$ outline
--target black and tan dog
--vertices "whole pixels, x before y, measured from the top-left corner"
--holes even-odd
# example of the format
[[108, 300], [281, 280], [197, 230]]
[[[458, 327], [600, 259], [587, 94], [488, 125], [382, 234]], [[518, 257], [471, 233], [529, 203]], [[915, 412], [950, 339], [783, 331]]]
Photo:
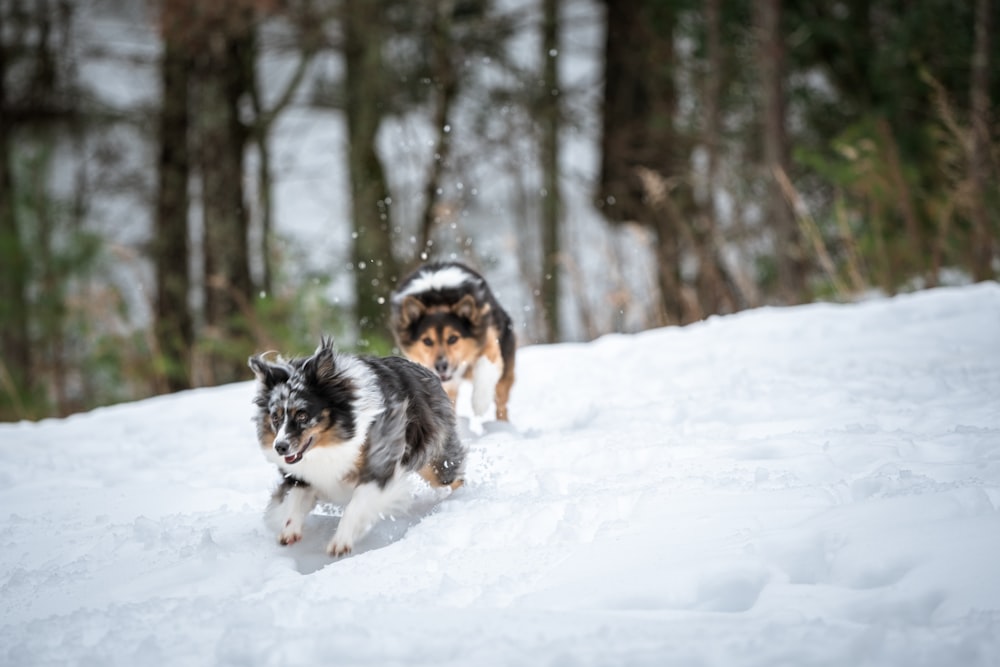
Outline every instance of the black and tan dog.
[[491, 402], [495, 403], [495, 418], [504, 421], [508, 419], [507, 403], [514, 378], [516, 339], [511, 319], [499, 304], [482, 275], [456, 261], [426, 264], [401, 282], [392, 297], [392, 329], [397, 343], [405, 357], [435, 371], [454, 405], [462, 379], [472, 380], [472, 407], [477, 415], [485, 414]]

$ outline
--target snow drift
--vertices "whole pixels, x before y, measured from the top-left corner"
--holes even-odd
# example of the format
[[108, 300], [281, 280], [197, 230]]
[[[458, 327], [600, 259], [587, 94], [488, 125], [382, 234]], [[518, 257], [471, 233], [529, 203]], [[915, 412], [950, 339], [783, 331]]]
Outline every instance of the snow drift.
[[253, 388], [250, 381], [107, 408], [62, 420], [0, 425], [0, 664], [370, 665], [700, 665], [988, 665], [1000, 652], [1000, 285], [987, 283], [854, 304], [756, 310], [684, 327], [605, 337], [592, 343], [529, 347], [520, 350], [509, 428], [462, 419], [471, 450], [467, 486], [443, 500], [417, 484], [415, 509], [407, 516], [386, 517], [349, 558], [333, 561], [322, 550], [338, 520], [334, 510], [312, 514], [302, 543], [281, 548], [262, 514], [277, 475], [258, 452], [250, 419]]

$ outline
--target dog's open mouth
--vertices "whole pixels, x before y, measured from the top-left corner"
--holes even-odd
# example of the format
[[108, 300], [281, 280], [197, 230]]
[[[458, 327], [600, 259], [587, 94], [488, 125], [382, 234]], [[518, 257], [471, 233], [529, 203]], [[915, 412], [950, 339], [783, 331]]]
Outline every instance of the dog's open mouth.
[[296, 463], [301, 460], [306, 452], [311, 446], [313, 442], [313, 437], [311, 436], [306, 442], [304, 446], [294, 453], [286, 456], [284, 458], [285, 463], [290, 465]]

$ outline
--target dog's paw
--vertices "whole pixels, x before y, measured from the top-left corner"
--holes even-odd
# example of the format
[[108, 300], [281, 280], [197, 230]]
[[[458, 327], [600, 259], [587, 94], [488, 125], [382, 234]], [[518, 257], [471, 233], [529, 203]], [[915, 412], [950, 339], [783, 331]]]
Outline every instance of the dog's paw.
[[285, 522], [285, 526], [279, 534], [278, 540], [281, 545], [290, 545], [302, 540], [302, 530], [301, 526], [296, 526], [291, 518]]
[[351, 553], [353, 546], [352, 544], [339, 541], [336, 537], [327, 545], [327, 553], [334, 558], [338, 558], [346, 556]]
[[283, 532], [279, 536], [279, 543], [284, 546], [292, 545], [298, 542], [302, 539], [302, 533], [287, 532], [289, 533]]

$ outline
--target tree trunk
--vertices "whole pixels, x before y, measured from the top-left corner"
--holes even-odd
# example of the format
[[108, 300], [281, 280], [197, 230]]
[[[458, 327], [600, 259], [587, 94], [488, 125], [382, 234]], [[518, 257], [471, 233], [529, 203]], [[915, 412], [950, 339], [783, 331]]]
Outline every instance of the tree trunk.
[[261, 269], [261, 281], [259, 286], [259, 291], [270, 296], [273, 291], [273, 272], [271, 246], [273, 231], [273, 208], [270, 148], [268, 144], [268, 138], [266, 134], [257, 141], [258, 153], [258, 203], [261, 219], [261, 240], [260, 247]]
[[973, 278], [978, 281], [991, 279], [994, 274], [992, 267], [996, 239], [991, 230], [991, 222], [987, 202], [987, 195], [990, 184], [990, 103], [989, 86], [992, 10], [992, 0], [977, 0], [975, 12], [975, 37], [972, 64], [971, 91], [972, 148], [970, 159], [970, 171], [972, 187], [972, 204], [973, 242], [971, 264]]
[[381, 9], [382, 3], [371, 0], [348, 0], [345, 5], [346, 109], [348, 132], [348, 155], [352, 202], [353, 242], [352, 247], [352, 266], [355, 276], [356, 312], [359, 329], [359, 346], [376, 349], [389, 346], [387, 322], [389, 294], [399, 278], [398, 263], [392, 247], [392, 234], [391, 199], [383, 166], [376, 149], [377, 133], [385, 110], [382, 101], [383, 71], [381, 53], [383, 39]]
[[548, 342], [556, 342], [562, 339], [560, 303], [560, 291], [561, 255], [560, 238], [561, 197], [559, 181], [559, 131], [561, 110], [558, 71], [559, 30], [559, 0], [544, 0], [542, 33], [543, 85], [540, 98], [541, 106], [540, 112], [541, 120], [540, 163], [543, 181], [543, 190], [541, 204], [542, 272], [541, 297]]
[[248, 256], [248, 218], [244, 201], [243, 180], [244, 152], [247, 134], [238, 113], [241, 97], [249, 92], [246, 67], [247, 59], [253, 57], [252, 8], [246, 7], [236, 11], [223, 12], [219, 21], [210, 24], [203, 37], [196, 68], [199, 88], [200, 154], [204, 222], [205, 304], [206, 333], [210, 341], [206, 381], [210, 383], [229, 382], [245, 378], [245, 353], [249, 347], [247, 329], [252, 293]]
[[[28, 331], [29, 311], [27, 292], [29, 267], [19, 228], [15, 203], [15, 189], [12, 170], [12, 147], [10, 133], [12, 123], [7, 112], [8, 101], [6, 92], [7, 46], [0, 42], [0, 395], [8, 395], [14, 416], [23, 417], [25, 394], [29, 392], [27, 384], [32, 376], [32, 349]], [[5, 11], [0, 8], [0, 35], [5, 33]], [[7, 412], [0, 408], [0, 416]], [[9, 403], [5, 399], [0, 406]]]
[[412, 263], [416, 264], [431, 252], [433, 228], [439, 223], [437, 194], [441, 186], [441, 179], [451, 151], [451, 136], [449, 122], [451, 111], [458, 89], [458, 77], [451, 51], [452, 47], [451, 19], [454, 8], [454, 0], [436, 0], [432, 9], [433, 15], [430, 33], [431, 62], [434, 91], [432, 97], [433, 110], [432, 119], [435, 141], [424, 189], [424, 209], [421, 216], [419, 241]]
[[704, 213], [692, 224], [693, 239], [699, 253], [699, 268], [697, 280], [698, 299], [703, 311], [707, 313], [730, 312], [747, 308], [747, 301], [722, 258], [719, 246], [718, 219], [715, 203], [715, 195], [720, 182], [718, 177], [721, 145], [721, 98], [722, 94], [723, 50], [721, 35], [721, 0], [705, 0], [705, 11], [707, 62], [708, 66], [704, 87], [704, 143], [706, 147], [707, 158], [704, 200], [700, 206]]
[[164, 5], [162, 26], [164, 49], [161, 63], [162, 93], [159, 126], [158, 186], [155, 219], [156, 232], [153, 249], [156, 277], [156, 293], [154, 325], [159, 357], [163, 362], [163, 382], [167, 391], [178, 391], [191, 387], [190, 357], [194, 342], [192, 318], [188, 300], [190, 288], [188, 218], [189, 203], [188, 188], [190, 161], [188, 146], [189, 113], [188, 72], [191, 64], [183, 34], [188, 7], [186, 0], [174, 0]]
[[653, 227], [656, 244], [655, 253], [657, 264], [657, 280], [663, 313], [666, 319], [664, 324], [671, 325], [685, 324], [688, 317], [683, 294], [683, 284], [680, 272], [680, 241], [676, 233], [676, 228], [669, 216], [661, 212], [657, 217]]
[[806, 298], [806, 265], [800, 237], [790, 203], [785, 198], [776, 175], [779, 169], [790, 174], [785, 124], [786, 116], [784, 93], [785, 59], [785, 47], [781, 24], [781, 0], [762, 0], [754, 3], [758, 31], [761, 87], [763, 91], [763, 155], [767, 188], [766, 215], [774, 234], [779, 295], [787, 303], [802, 303]]
[[677, 226], [684, 222], [664, 213], [666, 208], [658, 196], [672, 196], [671, 192], [655, 193], [648, 190], [651, 184], [659, 186], [686, 172], [687, 150], [674, 126], [677, 98], [674, 77], [674, 34], [677, 18], [673, 4], [650, 0], [639, 2], [622, 2], [606, 0], [607, 28], [605, 47], [605, 81], [600, 190], [597, 206], [608, 220], [615, 222], [634, 221], [652, 228], [656, 235], [659, 281], [664, 314], [670, 323], [680, 323], [686, 318], [680, 277], [681, 233]]
[[261, 279], [256, 291], [271, 295], [273, 290], [273, 261], [271, 247], [273, 232], [273, 187], [269, 139], [275, 122], [288, 107], [299, 89], [323, 39], [323, 18], [317, 15], [311, 2], [304, 2], [288, 15], [299, 32], [299, 44], [301, 49], [295, 70], [271, 108], [265, 108], [253, 60], [246, 64], [249, 93], [255, 119], [249, 135], [258, 151], [257, 189], [258, 195], [257, 205], [260, 217], [260, 243]]
[[704, 211], [704, 224], [703, 235], [708, 243], [699, 262], [698, 293], [700, 301], [708, 312], [718, 312], [724, 288], [721, 277], [724, 267], [715, 265], [718, 260], [715, 241], [717, 221], [715, 195], [718, 184], [719, 154], [721, 147], [721, 129], [720, 114], [722, 83], [721, 0], [706, 0], [704, 8], [705, 13], [707, 69], [704, 87], [704, 140], [707, 156], [705, 192], [701, 207]]

